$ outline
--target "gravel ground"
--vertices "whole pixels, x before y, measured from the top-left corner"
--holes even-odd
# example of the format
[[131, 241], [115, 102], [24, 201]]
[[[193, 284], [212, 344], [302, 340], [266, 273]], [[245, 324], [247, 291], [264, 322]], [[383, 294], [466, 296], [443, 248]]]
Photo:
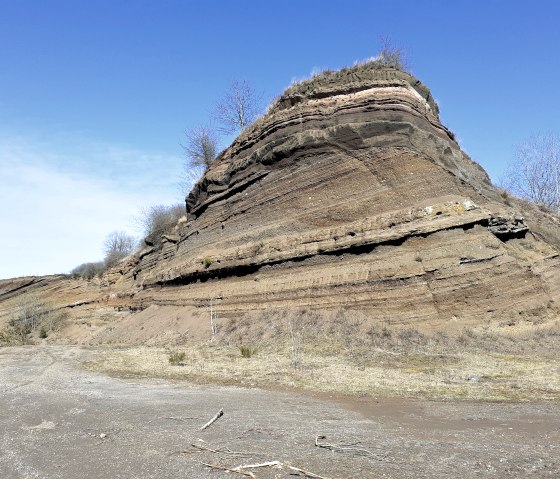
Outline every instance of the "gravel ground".
[[[306, 394], [237, 388], [164, 383], [160, 381], [114, 379], [80, 369], [80, 363], [103, 353], [96, 350], [62, 347], [0, 348], [0, 478], [20, 478], [201, 478], [244, 477], [203, 466], [204, 462], [231, 468], [239, 465], [278, 461], [330, 478], [493, 478], [560, 478], [560, 408], [558, 403], [508, 403], [405, 401], [392, 399], [317, 397]], [[264, 467], [252, 470], [256, 478], [305, 478], [289, 468]], [[315, 435], [325, 435], [323, 442], [346, 446], [336, 452], [315, 446]], [[222, 407], [225, 415], [203, 432], [199, 428]], [[191, 444], [221, 451], [213, 452], [196, 449]]]

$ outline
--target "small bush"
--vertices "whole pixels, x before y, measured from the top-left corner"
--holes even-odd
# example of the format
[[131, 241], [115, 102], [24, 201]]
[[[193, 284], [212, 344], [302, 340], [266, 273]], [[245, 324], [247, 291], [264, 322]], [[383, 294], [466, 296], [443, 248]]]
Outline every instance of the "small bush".
[[500, 191], [500, 195], [506, 205], [511, 206], [511, 202], [512, 198], [509, 192], [505, 189], [501, 189]]
[[205, 257], [203, 260], [203, 264], [205, 268], [207, 268], [214, 262], [212, 258], [210, 257]]
[[4, 330], [0, 330], [0, 346], [7, 345], [11, 344], [11, 338], [7, 330], [5, 328]]
[[385, 326], [383, 326], [381, 332], [380, 336], [385, 339], [390, 339], [392, 336], [392, 331]]
[[184, 362], [186, 357], [186, 353], [184, 352], [173, 351], [169, 353], [168, 360], [171, 365], [184, 365]]
[[12, 345], [14, 344], [21, 345], [32, 344], [31, 334], [32, 330], [28, 324], [12, 320], [10, 320], [7, 327], [2, 331], [0, 333], [0, 344]]
[[243, 345], [239, 346], [239, 348], [241, 355], [245, 358], [249, 358], [253, 356], [253, 355], [257, 353], [258, 349], [256, 346], [250, 345]]
[[74, 268], [70, 273], [72, 277], [76, 278], [80, 278], [90, 280], [96, 276], [100, 276], [105, 270], [105, 264], [102, 262], [91, 262], [89, 263], [84, 263]]
[[403, 345], [417, 345], [426, 344], [427, 339], [426, 336], [415, 328], [405, 328], [398, 333], [398, 337]]
[[41, 338], [47, 337], [49, 331], [56, 331], [62, 327], [67, 317], [67, 313], [63, 310], [57, 309], [51, 304], [45, 301], [38, 296], [32, 293], [26, 293], [18, 297], [17, 301], [12, 310], [11, 315], [6, 327], [0, 334], [0, 343], [11, 344], [30, 344], [33, 342], [32, 337], [32, 333], [38, 330]]
[[181, 217], [185, 215], [186, 212], [184, 204], [177, 204], [173, 205], [155, 205], [143, 210], [137, 220], [138, 224], [142, 227], [145, 238], [144, 239], [145, 244], [152, 246], [159, 246], [162, 241], [162, 235], [171, 233]]

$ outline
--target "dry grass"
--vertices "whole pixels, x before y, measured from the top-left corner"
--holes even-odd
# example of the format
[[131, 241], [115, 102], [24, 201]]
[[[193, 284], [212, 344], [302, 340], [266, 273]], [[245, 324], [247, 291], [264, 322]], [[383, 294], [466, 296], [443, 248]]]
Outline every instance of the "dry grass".
[[[197, 383], [212, 383], [270, 388], [282, 387], [351, 395], [470, 399], [477, 400], [519, 401], [560, 399], [560, 361], [557, 343], [560, 333], [559, 321], [537, 326], [513, 336], [490, 332], [491, 326], [481, 330], [465, 329], [459, 335], [449, 336], [441, 333], [427, 334], [414, 329], [388, 325], [372, 326], [364, 319], [338, 312], [327, 318], [312, 312], [303, 312], [297, 315], [270, 314], [258, 323], [252, 317], [223, 324], [215, 341], [185, 346], [185, 357], [182, 368], [171, 367], [168, 360], [169, 350], [143, 347], [100, 351], [88, 367], [119, 376], [158, 377]], [[241, 356], [239, 346], [253, 343], [260, 353], [249, 358]], [[523, 345], [528, 350], [523, 353], [518, 350]]]

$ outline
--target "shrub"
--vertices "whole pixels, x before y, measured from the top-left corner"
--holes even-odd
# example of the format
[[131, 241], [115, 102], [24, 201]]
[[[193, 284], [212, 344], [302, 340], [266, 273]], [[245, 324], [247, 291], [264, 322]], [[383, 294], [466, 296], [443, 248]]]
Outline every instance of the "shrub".
[[245, 358], [249, 358], [253, 356], [253, 355], [257, 353], [258, 349], [256, 346], [250, 345], [243, 345], [239, 346], [239, 348], [241, 355]]
[[35, 295], [29, 294], [22, 294], [18, 299], [12, 310], [7, 326], [2, 333], [1, 337], [2, 343], [13, 344], [27, 344], [31, 343], [31, 335], [34, 330], [41, 326], [42, 321], [44, 321], [49, 311], [45, 304], [39, 301]]
[[415, 328], [410, 328], [410, 327], [402, 330], [398, 333], [398, 337], [402, 344], [407, 346], [412, 345], [418, 345], [425, 344], [427, 339], [425, 335]]
[[511, 206], [512, 206], [511, 201], [511, 196], [507, 190], [503, 189], [500, 190], [500, 195], [506, 205]]
[[0, 345], [7, 345], [11, 344], [11, 338], [6, 328], [5, 330], [0, 330]]
[[11, 319], [8, 324], [4, 331], [0, 332], [0, 342], [7, 344], [17, 344], [22, 345], [27, 344], [31, 344], [32, 342], [30, 337], [32, 330], [29, 324], [24, 322], [19, 322]]
[[143, 233], [145, 237], [144, 241], [147, 245], [154, 246], [160, 245], [162, 240], [162, 235], [171, 232], [181, 217], [185, 215], [186, 212], [184, 204], [176, 204], [174, 205], [155, 205], [143, 210], [137, 220], [138, 224], [143, 228]]
[[203, 260], [203, 264], [205, 268], [207, 268], [213, 263], [213, 259], [210, 257], [205, 257]]
[[59, 329], [67, 317], [66, 312], [55, 309], [53, 305], [41, 299], [35, 295], [30, 293], [21, 295], [18, 299], [13, 311], [7, 327], [2, 333], [0, 340], [5, 343], [23, 344], [27, 344], [31, 343], [31, 336], [33, 332], [39, 329], [39, 337], [44, 338], [43, 334], [48, 335], [48, 331], [53, 331]]
[[184, 352], [173, 351], [169, 353], [168, 360], [171, 365], [184, 365], [184, 362], [186, 357], [186, 353]]
[[72, 277], [76, 278], [80, 278], [90, 280], [96, 276], [100, 276], [105, 270], [105, 264], [102, 262], [91, 262], [89, 263], [84, 263], [74, 268], [70, 273]]
[[46, 330], [45, 326], [41, 326], [41, 328], [39, 332], [39, 337], [42, 339], [46, 339], [48, 336], [47, 330]]

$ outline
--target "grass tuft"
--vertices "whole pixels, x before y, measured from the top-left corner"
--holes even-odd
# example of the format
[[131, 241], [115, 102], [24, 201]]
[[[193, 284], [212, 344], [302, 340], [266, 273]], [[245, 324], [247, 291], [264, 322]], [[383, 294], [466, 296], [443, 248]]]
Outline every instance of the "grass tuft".
[[173, 351], [169, 353], [168, 360], [169, 364], [174, 365], [181, 365], [181, 366], [185, 364], [186, 353], [184, 352]]
[[246, 358], [250, 358], [257, 353], [258, 349], [256, 346], [250, 345], [241, 345], [239, 347], [242, 357]]

